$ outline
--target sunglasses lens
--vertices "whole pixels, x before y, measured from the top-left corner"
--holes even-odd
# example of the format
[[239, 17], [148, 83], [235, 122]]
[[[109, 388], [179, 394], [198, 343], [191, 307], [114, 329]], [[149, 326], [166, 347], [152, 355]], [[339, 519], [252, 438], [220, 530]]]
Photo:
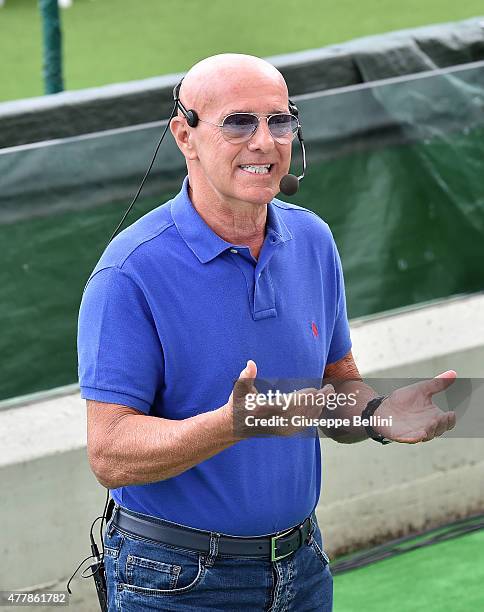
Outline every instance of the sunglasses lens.
[[223, 134], [226, 140], [233, 143], [242, 142], [249, 139], [255, 131], [258, 125], [258, 117], [248, 113], [235, 113], [225, 117], [222, 127]]
[[286, 144], [291, 143], [298, 129], [298, 121], [296, 117], [290, 114], [277, 114], [270, 117], [268, 123], [270, 131], [274, 139], [281, 144]]

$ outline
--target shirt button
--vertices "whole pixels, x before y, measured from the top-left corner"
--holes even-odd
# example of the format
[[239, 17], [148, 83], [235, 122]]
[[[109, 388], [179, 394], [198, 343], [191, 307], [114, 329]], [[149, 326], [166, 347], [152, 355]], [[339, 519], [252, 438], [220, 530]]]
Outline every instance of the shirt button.
[[231, 253], [236, 254], [238, 253], [238, 250], [233, 248], [231, 248], [230, 251]]

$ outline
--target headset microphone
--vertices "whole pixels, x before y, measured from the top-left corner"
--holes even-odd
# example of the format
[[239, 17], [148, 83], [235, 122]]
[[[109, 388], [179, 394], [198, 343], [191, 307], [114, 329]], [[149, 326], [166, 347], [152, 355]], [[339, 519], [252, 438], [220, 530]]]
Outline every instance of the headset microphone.
[[[306, 158], [305, 149], [301, 126], [299, 126], [297, 134], [301, 148], [303, 168], [302, 174], [298, 176], [291, 174], [284, 175], [280, 182], [280, 191], [284, 194], [290, 196], [294, 195], [299, 190], [299, 182], [304, 178], [306, 169]], [[291, 101], [290, 111], [297, 116], [297, 109]]]
[[291, 196], [297, 192], [299, 188], [299, 181], [298, 177], [292, 174], [287, 174], [281, 179], [280, 184], [280, 191], [286, 195]]

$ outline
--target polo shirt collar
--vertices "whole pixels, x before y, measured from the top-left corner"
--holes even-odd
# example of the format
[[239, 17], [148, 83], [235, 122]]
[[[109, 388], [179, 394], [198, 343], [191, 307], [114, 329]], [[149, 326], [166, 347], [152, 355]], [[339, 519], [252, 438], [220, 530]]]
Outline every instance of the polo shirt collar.
[[[205, 222], [193, 206], [188, 193], [188, 177], [185, 177], [181, 190], [173, 200], [171, 206], [172, 217], [179, 233], [187, 245], [202, 263], [207, 263], [228, 249], [237, 246], [224, 240], [213, 231]], [[268, 204], [267, 225], [267, 234], [271, 236], [272, 244], [282, 243], [293, 238], [291, 234], [281, 217], [276, 205], [272, 202]]]
[[266, 232], [267, 234], [276, 238], [275, 243], [282, 243], [292, 239], [292, 235], [282, 218], [279, 208], [272, 200], [268, 205], [267, 213]]

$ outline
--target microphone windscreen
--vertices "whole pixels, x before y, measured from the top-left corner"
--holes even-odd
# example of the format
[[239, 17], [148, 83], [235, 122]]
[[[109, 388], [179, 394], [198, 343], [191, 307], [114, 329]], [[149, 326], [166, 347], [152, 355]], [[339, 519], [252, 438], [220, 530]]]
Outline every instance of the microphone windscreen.
[[286, 174], [288, 175], [283, 176], [280, 182], [280, 191], [286, 195], [290, 196], [295, 194], [299, 188], [299, 181], [296, 176], [291, 174]]

